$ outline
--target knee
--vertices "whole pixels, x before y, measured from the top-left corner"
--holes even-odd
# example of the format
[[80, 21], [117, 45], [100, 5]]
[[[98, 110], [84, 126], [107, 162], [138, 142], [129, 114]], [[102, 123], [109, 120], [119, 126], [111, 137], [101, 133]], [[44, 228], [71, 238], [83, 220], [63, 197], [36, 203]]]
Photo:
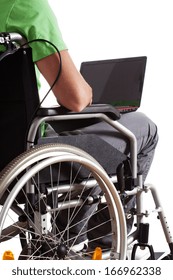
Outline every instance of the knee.
[[128, 129], [132, 131], [138, 140], [141, 139], [153, 140], [156, 145], [158, 141], [158, 130], [157, 126], [148, 116], [141, 112], [135, 112], [128, 114], [124, 114], [120, 120], [120, 123], [127, 127]]
[[154, 147], [156, 147], [157, 144], [159, 139], [158, 131], [158, 127], [157, 126], [151, 119], [147, 118], [148, 124], [148, 135], [149, 135]]
[[140, 128], [140, 132], [141, 134], [137, 136], [138, 141], [139, 151], [144, 153], [144, 149], [145, 151], [145, 153], [154, 152], [155, 149], [157, 145], [159, 138], [158, 132], [158, 128], [157, 126], [149, 117], [142, 113], [141, 112], [139, 117], [140, 119], [139, 124]]
[[143, 113], [139, 112], [137, 113], [138, 115], [138, 124], [141, 128], [141, 133], [142, 133], [146, 136], [147, 136], [152, 139], [153, 139], [154, 143], [156, 143], [157, 145], [158, 139], [158, 128], [156, 124], [146, 115]]

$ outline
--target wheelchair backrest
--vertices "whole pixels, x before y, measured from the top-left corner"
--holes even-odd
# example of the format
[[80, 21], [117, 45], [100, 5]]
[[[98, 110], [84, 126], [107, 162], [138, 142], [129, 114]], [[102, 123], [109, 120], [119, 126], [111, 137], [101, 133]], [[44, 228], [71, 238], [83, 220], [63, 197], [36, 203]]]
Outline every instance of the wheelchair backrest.
[[8, 162], [21, 153], [25, 150], [26, 144], [26, 136], [27, 130], [32, 118], [35, 111], [39, 104], [39, 98], [36, 79], [35, 70], [34, 64], [32, 60], [32, 49], [26, 46], [22, 48], [18, 48], [13, 54], [4, 55], [6, 52], [0, 53], [0, 131], [1, 135], [0, 140], [0, 170], [5, 167]]

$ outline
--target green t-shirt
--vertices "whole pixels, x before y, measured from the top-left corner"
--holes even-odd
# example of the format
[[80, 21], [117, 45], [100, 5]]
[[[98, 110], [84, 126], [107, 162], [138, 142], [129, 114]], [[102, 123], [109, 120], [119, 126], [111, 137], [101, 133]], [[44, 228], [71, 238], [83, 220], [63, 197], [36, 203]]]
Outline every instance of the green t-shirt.
[[[64, 42], [60, 31], [58, 25], [57, 20], [54, 14], [49, 5], [47, 0], [0, 0], [0, 32], [14, 32], [19, 33], [25, 37], [29, 41], [35, 39], [45, 39], [55, 44], [59, 51], [63, 50], [67, 48]], [[33, 51], [33, 62], [37, 61], [57, 51], [50, 45], [45, 43], [35, 42], [31, 44]]]

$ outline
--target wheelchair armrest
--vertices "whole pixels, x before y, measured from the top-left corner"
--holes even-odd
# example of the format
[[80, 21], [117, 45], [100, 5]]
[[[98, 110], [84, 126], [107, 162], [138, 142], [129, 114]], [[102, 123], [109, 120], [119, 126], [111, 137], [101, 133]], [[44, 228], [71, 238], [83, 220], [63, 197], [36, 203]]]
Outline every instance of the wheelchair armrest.
[[41, 107], [37, 112], [37, 116], [43, 117], [46, 116], [66, 115], [71, 115], [88, 114], [93, 114], [102, 113], [106, 115], [111, 119], [114, 120], [118, 120], [120, 117], [120, 113], [116, 108], [111, 105], [107, 104], [92, 104], [80, 112], [75, 112], [71, 111], [66, 108], [61, 106], [47, 107]]

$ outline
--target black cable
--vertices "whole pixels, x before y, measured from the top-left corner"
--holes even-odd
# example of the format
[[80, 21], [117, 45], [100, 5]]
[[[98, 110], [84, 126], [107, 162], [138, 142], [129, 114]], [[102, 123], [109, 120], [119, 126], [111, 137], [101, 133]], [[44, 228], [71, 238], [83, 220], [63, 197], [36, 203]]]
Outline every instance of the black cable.
[[58, 80], [60, 76], [62, 68], [62, 61], [60, 52], [56, 46], [51, 42], [45, 39], [35, 39], [30, 41], [29, 41], [21, 45], [20, 48], [24, 48], [23, 47], [34, 42], [42, 42], [46, 43], [45, 42], [53, 46], [58, 54], [59, 56], [59, 67], [57, 75], [53, 83], [44, 97], [39, 104], [37, 110], [36, 108], [36, 113], [37, 111], [40, 107], [50, 92], [51, 91]]
[[46, 43], [45, 42], [53, 46], [58, 54], [59, 56], [59, 67], [57, 75], [53, 83], [44, 97], [39, 103], [39, 104], [35, 110], [28, 125], [26, 132], [26, 139], [25, 143], [27, 144], [28, 140], [27, 142], [27, 136], [31, 125], [34, 118], [43, 102], [46, 98], [50, 92], [51, 91], [58, 80], [60, 76], [62, 67], [62, 61], [60, 52], [56, 46], [51, 42], [45, 39], [35, 39], [30, 41], [29, 41], [21, 45], [20, 48], [22, 48], [28, 45], [33, 43], [34, 42], [42, 42]]
[[18, 51], [20, 49], [34, 42], [42, 42], [47, 43], [53, 46], [58, 54], [59, 56], [59, 67], [57, 75], [53, 83], [50, 87], [48, 91], [45, 95], [43, 99], [40, 101], [38, 106], [35, 111], [32, 119], [33, 119], [36, 113], [44, 101], [47, 97], [50, 92], [51, 91], [58, 80], [60, 76], [62, 68], [62, 61], [60, 52], [56, 46], [51, 42], [45, 39], [35, 39], [28, 41], [18, 47], [20, 48], [10, 49], [6, 51], [0, 55], [0, 61], [1, 61], [6, 57], [9, 55], [11, 55]]

